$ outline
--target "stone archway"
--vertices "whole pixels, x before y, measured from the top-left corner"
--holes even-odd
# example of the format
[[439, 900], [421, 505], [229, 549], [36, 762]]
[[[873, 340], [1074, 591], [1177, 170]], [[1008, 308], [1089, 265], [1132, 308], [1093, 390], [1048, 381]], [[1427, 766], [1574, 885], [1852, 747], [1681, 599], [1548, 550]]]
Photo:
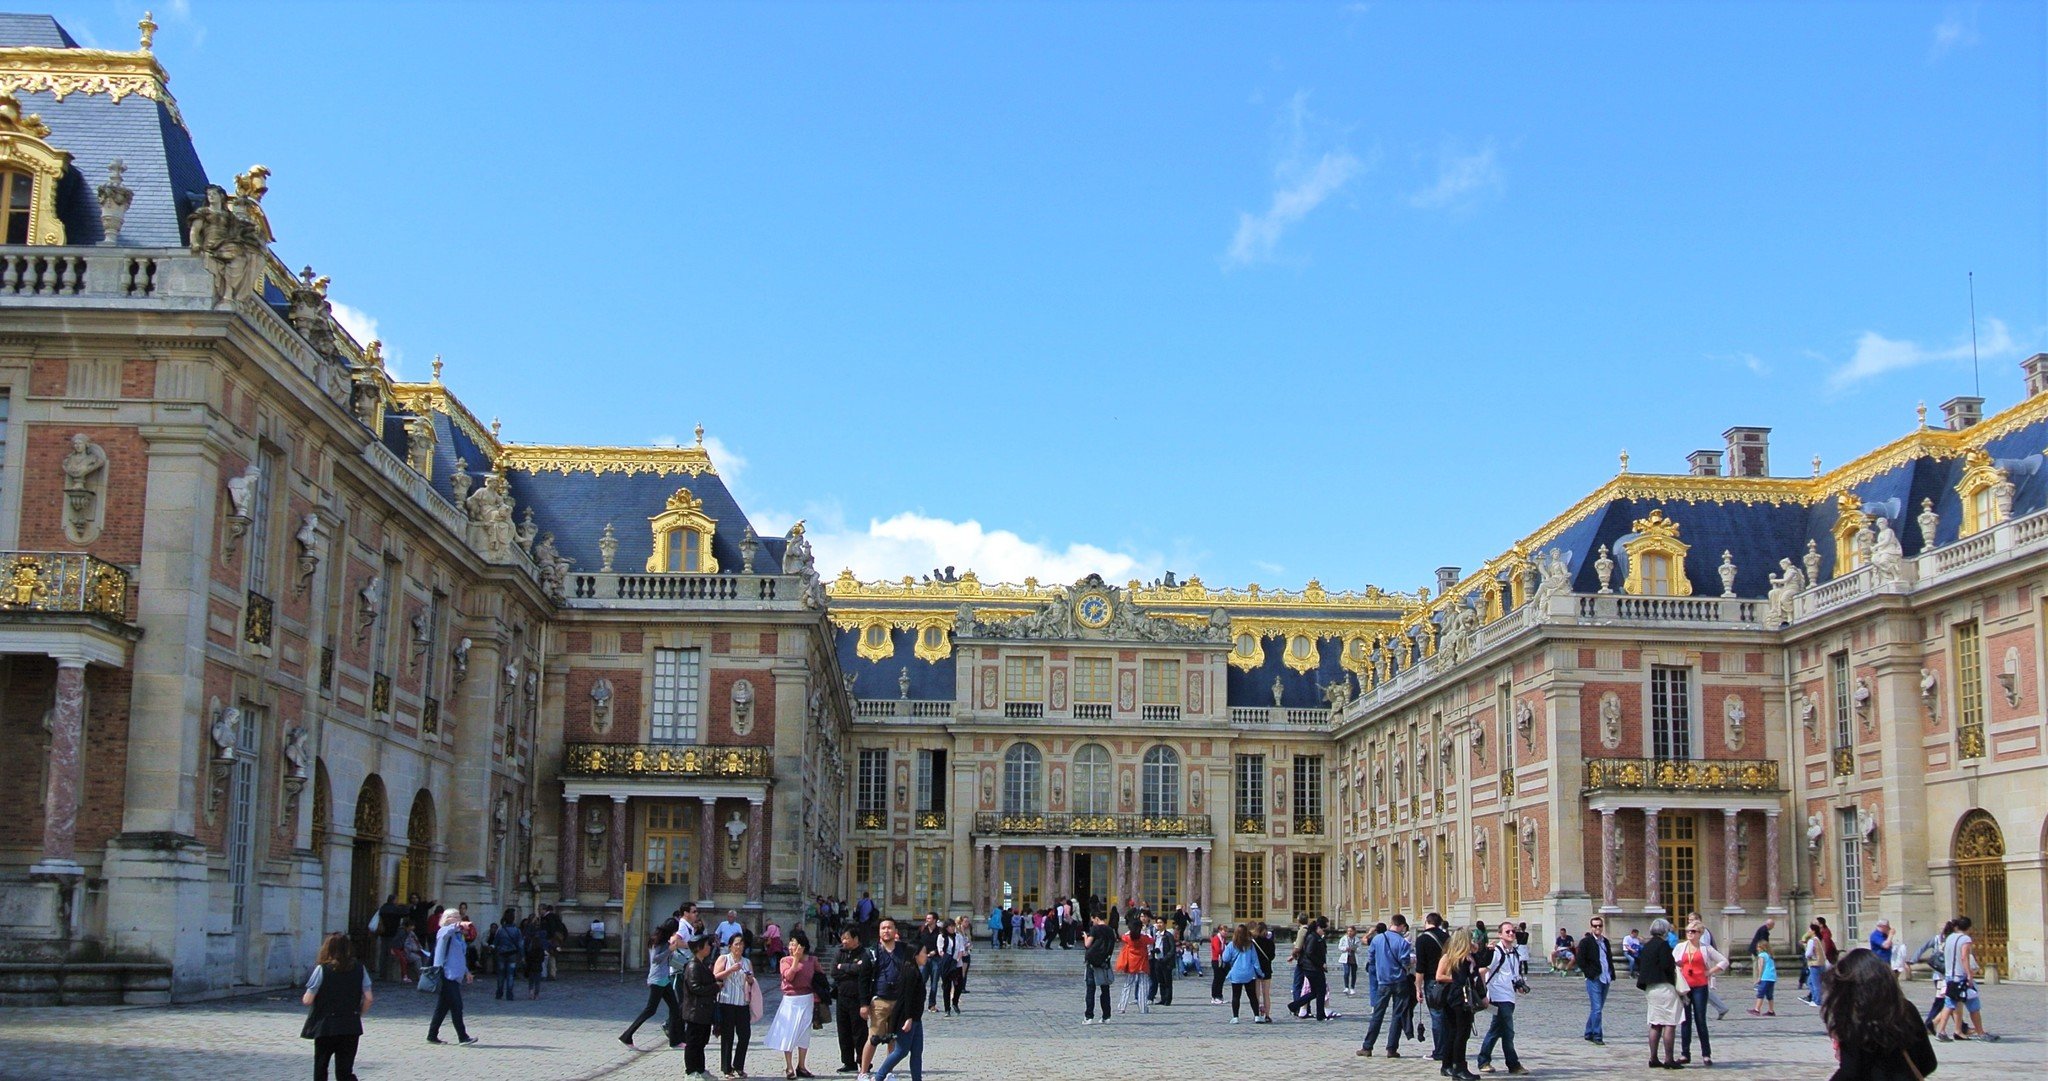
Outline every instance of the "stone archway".
[[348, 930], [357, 940], [358, 956], [373, 956], [373, 938], [367, 930], [369, 920], [379, 906], [382, 885], [380, 853], [388, 827], [388, 810], [383, 782], [373, 773], [362, 783], [355, 804], [348, 914]]
[[1989, 812], [1976, 808], [1963, 816], [1955, 830], [1952, 852], [1955, 868], [1955, 911], [1971, 918], [1974, 926], [1971, 931], [1975, 954], [1981, 965], [1997, 965], [2002, 973], [2008, 971], [2007, 948], [2009, 933], [2005, 865], [2006, 844], [1996, 819]]
[[413, 893], [431, 901], [436, 893], [431, 874], [432, 848], [436, 829], [435, 810], [432, 796], [426, 789], [417, 792], [408, 817], [405, 852], [398, 869], [398, 891], [408, 899]]

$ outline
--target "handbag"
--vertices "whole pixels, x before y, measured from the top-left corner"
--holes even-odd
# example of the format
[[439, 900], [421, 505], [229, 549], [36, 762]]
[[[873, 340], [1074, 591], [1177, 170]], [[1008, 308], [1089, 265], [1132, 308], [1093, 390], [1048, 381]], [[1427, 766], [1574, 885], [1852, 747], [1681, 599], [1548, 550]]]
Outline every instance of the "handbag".
[[419, 993], [426, 994], [438, 994], [441, 989], [444, 976], [443, 967], [439, 965], [428, 965], [421, 968], [416, 988]]
[[1463, 991], [1466, 1007], [1473, 1013], [1482, 1012], [1491, 1006], [1487, 998], [1485, 985], [1472, 977], [1470, 969], [1464, 969], [1462, 976]]
[[1426, 1007], [1433, 1011], [1441, 1011], [1445, 1006], [1445, 991], [1449, 985], [1432, 980], [1424, 987], [1424, 999]]
[[316, 1039], [320, 1035], [321, 1021], [317, 1006], [310, 1008], [299, 1036], [303, 1039]]

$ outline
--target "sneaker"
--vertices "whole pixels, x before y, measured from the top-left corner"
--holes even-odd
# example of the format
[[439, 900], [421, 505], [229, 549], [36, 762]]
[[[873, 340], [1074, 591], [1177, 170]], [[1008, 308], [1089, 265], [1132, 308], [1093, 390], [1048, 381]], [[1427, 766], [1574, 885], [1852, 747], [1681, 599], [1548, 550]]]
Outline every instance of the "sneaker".
[[466, 1036], [459, 1039], [462, 1046], [472, 1046], [480, 1044], [480, 1039], [472, 1036]]
[[1211, 998], [1211, 1005], [1224, 1005], [1224, 1000], [1220, 998]]
[[442, 1044], [446, 1042], [434, 1036], [427, 1036], [427, 1042], [431, 1044]]
[[1241, 1017], [1234, 1016], [1228, 1019], [1227, 1024], [1236, 1025], [1241, 1023]]

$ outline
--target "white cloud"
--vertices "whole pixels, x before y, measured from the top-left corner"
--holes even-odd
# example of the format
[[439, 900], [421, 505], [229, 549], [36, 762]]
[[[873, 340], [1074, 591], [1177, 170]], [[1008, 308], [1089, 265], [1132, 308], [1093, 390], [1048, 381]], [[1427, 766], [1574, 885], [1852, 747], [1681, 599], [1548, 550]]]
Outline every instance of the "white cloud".
[[1227, 263], [1241, 266], [1271, 260], [1283, 234], [1366, 169], [1366, 163], [1342, 146], [1317, 148], [1310, 144], [1323, 140], [1311, 131], [1315, 119], [1307, 107], [1307, 91], [1294, 94], [1286, 112], [1287, 132], [1281, 153], [1274, 169], [1275, 187], [1268, 209], [1261, 213], [1242, 212], [1226, 256]]
[[1410, 205], [1424, 209], [1439, 209], [1464, 205], [1490, 191], [1497, 191], [1503, 186], [1503, 177], [1496, 158], [1496, 149], [1491, 141], [1478, 150], [1468, 153], [1460, 152], [1455, 146], [1447, 144], [1440, 150], [1437, 180], [1431, 185], [1409, 195]]
[[[1089, 544], [1071, 543], [1063, 547], [1025, 539], [1010, 530], [990, 529], [971, 519], [957, 522], [913, 512], [902, 512], [886, 519], [871, 519], [864, 529], [851, 527], [831, 514], [807, 524], [806, 534], [813, 545], [820, 571], [829, 577], [845, 566], [864, 579], [921, 576], [950, 565], [962, 573], [971, 569], [985, 582], [1020, 582], [1031, 576], [1046, 584], [1068, 583], [1095, 572], [1112, 582], [1159, 577], [1166, 569], [1162, 557], [1113, 551]], [[782, 533], [790, 523], [789, 516], [770, 513], [755, 516], [764, 529]]]
[[1930, 59], [1937, 60], [1958, 48], [1976, 45], [1979, 39], [1976, 10], [1974, 6], [1966, 10], [1951, 7], [1932, 32]]
[[1733, 353], [1707, 354], [1707, 359], [1721, 363], [1743, 367], [1753, 374], [1761, 376], [1769, 373], [1769, 367], [1762, 359], [1753, 353], [1742, 351]]
[[[354, 338], [358, 344], [366, 346], [371, 340], [381, 340], [378, 319], [362, 310], [338, 301], [331, 301], [332, 314], [336, 322]], [[402, 378], [400, 368], [401, 352], [388, 342], [384, 342], [384, 356], [387, 369], [394, 378]]]
[[[1829, 388], [1839, 390], [1853, 384], [1885, 373], [1932, 363], [1957, 363], [1969, 361], [1974, 355], [1970, 335], [1964, 333], [1955, 344], [1944, 347], [1928, 347], [1912, 341], [1890, 339], [1874, 331], [1865, 331], [1858, 339], [1852, 358], [1829, 375]], [[1975, 355], [1986, 360], [2017, 354], [2017, 346], [2008, 328], [2000, 319], [1987, 318], [1974, 350]]]

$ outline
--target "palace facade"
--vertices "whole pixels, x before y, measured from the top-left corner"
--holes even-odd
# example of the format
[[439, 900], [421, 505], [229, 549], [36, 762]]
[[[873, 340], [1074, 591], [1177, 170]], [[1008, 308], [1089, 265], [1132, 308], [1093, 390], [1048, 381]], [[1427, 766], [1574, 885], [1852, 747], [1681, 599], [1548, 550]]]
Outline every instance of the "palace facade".
[[2044, 633], [2048, 633], [2048, 354], [2027, 361], [2025, 398], [1990, 418], [1975, 397], [1840, 468], [1800, 479], [1770, 476], [1767, 428], [1735, 428], [1676, 476], [1623, 472], [1468, 575], [1452, 567], [1415, 592], [1221, 589], [1189, 581], [986, 584], [971, 572], [883, 583], [819, 576], [801, 527], [762, 537], [702, 446], [639, 448], [519, 444], [479, 419], [442, 378], [405, 382], [333, 319], [325, 278], [282, 262], [264, 205], [269, 169], [211, 180], [151, 50], [83, 49], [46, 16], [0, 16], [0, 718], [22, 775], [0, 798], [0, 1002], [155, 1001], [299, 979], [326, 930], [358, 933], [387, 894], [466, 903], [481, 921], [503, 906], [561, 905], [574, 931], [602, 914], [626, 942], [687, 899], [789, 924], [813, 894], [872, 895], [889, 908], [973, 914], [1068, 894], [1165, 905], [1196, 901], [1222, 920], [1438, 909], [1457, 919], [1527, 919], [1539, 937], [1603, 911], [1622, 924], [1696, 910], [1734, 941], [1766, 913], [1863, 932], [1882, 913], [1920, 939], [1952, 910], [1977, 917], [1985, 956], [2018, 977], [2043, 978], [2043, 923]]

